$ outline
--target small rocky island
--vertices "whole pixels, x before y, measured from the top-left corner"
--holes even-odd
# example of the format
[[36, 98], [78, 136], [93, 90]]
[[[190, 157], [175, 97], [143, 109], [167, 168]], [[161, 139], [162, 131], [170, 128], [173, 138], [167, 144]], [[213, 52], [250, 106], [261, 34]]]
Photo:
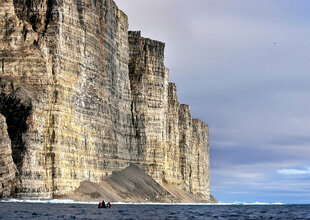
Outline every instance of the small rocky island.
[[164, 202], [213, 202], [209, 188], [209, 132], [207, 124], [198, 119], [192, 119], [189, 106], [178, 102], [176, 85], [169, 82], [169, 71], [164, 65], [164, 43], [142, 37], [140, 32], [128, 31], [128, 18], [116, 5], [112, 0], [29, 0], [1, 0], [0, 5], [0, 172], [0, 198], [24, 198], [37, 199], [68, 198], [99, 201], [101, 197], [115, 201]]

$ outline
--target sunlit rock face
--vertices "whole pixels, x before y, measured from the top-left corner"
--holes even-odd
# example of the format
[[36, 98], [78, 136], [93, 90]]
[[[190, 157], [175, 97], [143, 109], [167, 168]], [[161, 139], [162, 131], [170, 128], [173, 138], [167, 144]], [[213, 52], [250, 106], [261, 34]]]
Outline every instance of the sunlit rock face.
[[139, 161], [144, 170], [159, 182], [163, 180], [163, 161], [164, 155], [167, 148], [167, 124], [168, 102], [168, 80], [169, 76], [168, 71], [164, 65], [164, 44], [160, 42], [144, 38], [141, 37], [140, 32], [129, 32], [129, 46], [130, 50], [129, 71], [130, 80], [131, 84], [132, 102], [133, 122], [136, 133], [136, 137], [138, 145], [138, 151]]
[[128, 19], [112, 0], [89, 1], [55, 0], [38, 1], [14, 0], [2, 0], [0, 4], [0, 163], [0, 197], [11, 196], [33, 198], [48, 198], [73, 192], [84, 180], [99, 182], [113, 171], [120, 170], [132, 163], [137, 164], [158, 182], [168, 182], [178, 186], [204, 199], [209, 199], [209, 170], [208, 157], [209, 153], [208, 128], [203, 122], [191, 119], [189, 107], [178, 104], [175, 85], [168, 83], [168, 71], [164, 65], [164, 44], [153, 40], [142, 38], [139, 32], [128, 32]]
[[8, 134], [7, 129], [6, 121], [4, 116], [0, 114], [0, 184], [0, 197], [7, 197], [11, 196], [14, 192], [15, 188], [15, 179], [16, 167], [13, 161], [12, 155], [11, 142]]
[[189, 106], [179, 103], [177, 97], [177, 89], [174, 83], [169, 83], [168, 94], [168, 101], [169, 105], [168, 112], [168, 141], [169, 139], [168, 150], [166, 155], [165, 166], [166, 180], [195, 195], [209, 200], [210, 199], [209, 182], [209, 130], [208, 125], [203, 122], [199, 119], [192, 119]]
[[[112, 171], [126, 167], [130, 161], [135, 160], [135, 150], [136, 146], [132, 130], [131, 98], [128, 71], [128, 49], [127, 16], [119, 10], [113, 1], [51, 1], [46, 2], [38, 1], [0, 1], [0, 20], [1, 28], [0, 43], [1, 79], [12, 82], [2, 83], [9, 88], [11, 83], [17, 88], [22, 87], [31, 105], [29, 112], [23, 116], [28, 127], [20, 130], [19, 138], [23, 145], [17, 164], [20, 180], [17, 195], [24, 197], [49, 197], [70, 192], [79, 186], [81, 180], [88, 180], [97, 182]], [[2, 91], [5, 100], [10, 96], [10, 92]], [[16, 102], [22, 98], [23, 94], [19, 93], [16, 97]], [[1, 102], [1, 109], [6, 109], [7, 103]]]

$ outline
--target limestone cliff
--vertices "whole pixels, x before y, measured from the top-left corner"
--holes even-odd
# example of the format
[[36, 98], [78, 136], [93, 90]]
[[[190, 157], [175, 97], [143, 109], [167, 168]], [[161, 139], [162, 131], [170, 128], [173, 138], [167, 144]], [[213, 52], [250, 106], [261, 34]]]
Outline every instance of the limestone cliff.
[[162, 181], [164, 168], [163, 160], [167, 145], [167, 127], [168, 99], [168, 71], [164, 66], [164, 44], [160, 42], [140, 37], [140, 32], [129, 32], [129, 47], [130, 54], [129, 67], [129, 71], [132, 99], [132, 104], [133, 122], [136, 133], [136, 136], [138, 144], [138, 151], [139, 161], [144, 169], [159, 182]]
[[128, 32], [128, 19], [112, 0], [89, 1], [57, 0], [0, 0], [0, 130], [0, 197], [13, 196], [17, 197], [46, 198], [70, 193], [79, 187], [82, 181], [100, 182], [114, 171], [122, 170], [132, 163], [137, 164], [159, 183], [171, 183], [205, 200], [209, 199], [209, 155], [208, 126], [199, 120], [192, 120], [189, 107], [178, 103], [175, 86], [168, 83], [168, 71], [164, 65], [164, 44], [153, 40], [142, 38], [139, 32]]
[[199, 119], [192, 119], [189, 107], [188, 105], [180, 104], [177, 98], [177, 93], [175, 84], [169, 82], [168, 97], [169, 97], [168, 124], [169, 148], [167, 152], [165, 163], [166, 173], [165, 179], [174, 184], [199, 197], [210, 199], [209, 178], [209, 130], [207, 125]]

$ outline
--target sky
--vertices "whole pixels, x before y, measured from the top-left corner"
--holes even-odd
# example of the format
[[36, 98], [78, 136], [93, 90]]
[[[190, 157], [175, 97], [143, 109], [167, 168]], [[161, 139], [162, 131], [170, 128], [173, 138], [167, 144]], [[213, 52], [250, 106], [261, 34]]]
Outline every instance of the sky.
[[142, 36], [165, 42], [165, 66], [170, 69], [170, 80], [177, 84], [179, 101], [190, 105], [193, 118], [200, 118], [208, 124], [210, 129], [211, 192], [220, 202], [232, 202], [236, 201], [255, 202], [310, 203], [310, 30], [310, 2], [306, 0], [201, 0], [115, 0], [120, 9], [129, 16], [129, 30], [141, 30]]

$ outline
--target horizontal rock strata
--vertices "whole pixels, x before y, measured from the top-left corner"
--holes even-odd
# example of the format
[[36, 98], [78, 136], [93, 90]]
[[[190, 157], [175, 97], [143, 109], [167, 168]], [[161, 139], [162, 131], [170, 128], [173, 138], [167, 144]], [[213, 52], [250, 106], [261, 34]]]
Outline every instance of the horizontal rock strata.
[[132, 163], [137, 165], [161, 184], [169, 183], [205, 200], [210, 200], [209, 185], [209, 155], [208, 126], [199, 120], [191, 118], [189, 107], [178, 103], [175, 85], [168, 82], [169, 76], [168, 70], [164, 65], [164, 43], [143, 38], [139, 32], [128, 32], [128, 19], [112, 0], [89, 1], [55, 0], [6, 0], [0, 2], [0, 138], [0, 197], [48, 198], [71, 193], [80, 186], [81, 181], [101, 182], [114, 171], [122, 170]]
[[164, 44], [160, 42], [140, 37], [140, 32], [129, 32], [129, 50], [130, 54], [129, 67], [129, 71], [132, 99], [132, 104], [133, 122], [138, 144], [138, 156], [144, 170], [159, 182], [163, 179], [163, 161], [165, 150], [167, 147], [167, 127], [168, 97], [168, 71], [164, 65]]

